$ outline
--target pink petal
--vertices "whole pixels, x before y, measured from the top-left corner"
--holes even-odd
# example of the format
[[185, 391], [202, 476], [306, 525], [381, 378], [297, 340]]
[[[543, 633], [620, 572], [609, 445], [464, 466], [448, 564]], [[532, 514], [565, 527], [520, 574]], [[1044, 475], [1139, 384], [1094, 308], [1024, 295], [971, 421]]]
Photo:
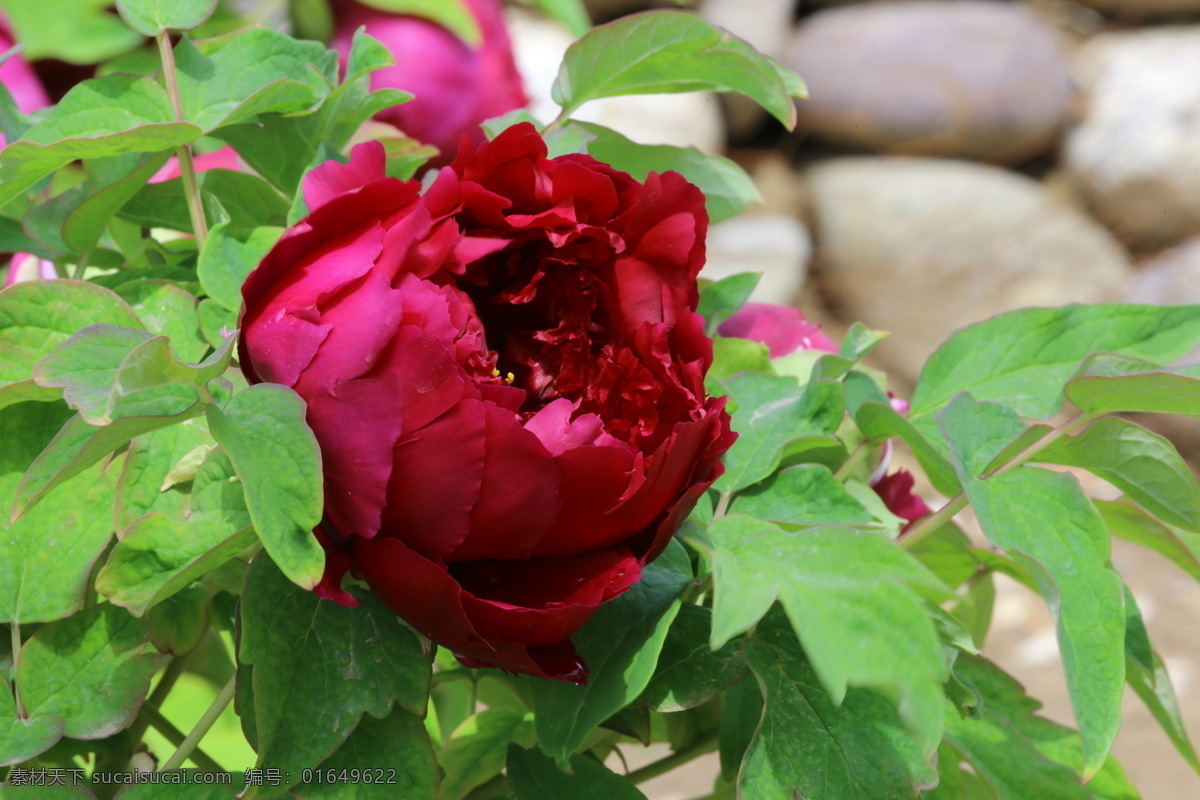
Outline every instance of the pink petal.
[[351, 151], [349, 163], [342, 164], [335, 160], [328, 161], [311, 170], [303, 180], [303, 192], [306, 205], [311, 212], [340, 196], [360, 188], [374, 181], [386, 178], [386, 155], [382, 144], [377, 141], [368, 141], [356, 145]]

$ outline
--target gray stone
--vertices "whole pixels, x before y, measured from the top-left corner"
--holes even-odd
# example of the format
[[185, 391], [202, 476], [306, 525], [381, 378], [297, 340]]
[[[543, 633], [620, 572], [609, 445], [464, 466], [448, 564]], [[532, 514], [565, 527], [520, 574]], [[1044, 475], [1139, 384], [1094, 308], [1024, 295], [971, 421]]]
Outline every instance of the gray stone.
[[809, 84], [810, 100], [800, 103], [801, 127], [830, 138], [883, 152], [987, 158], [998, 161], [1016, 161], [1045, 150], [1055, 143], [1069, 116], [1074, 93], [1066, 55], [1054, 30], [1020, 5], [998, 2], [944, 2], [917, 0], [826, 9], [809, 17], [794, 37], [783, 60]]
[[1128, 256], [1108, 232], [1077, 210], [1055, 201], [1034, 180], [989, 166], [947, 160], [861, 157], [830, 160], [807, 170], [815, 245], [813, 270], [827, 297], [843, 318], [893, 332], [878, 352], [905, 379], [914, 381], [928, 356], [956, 329], [1009, 310], [1025, 307], [1118, 300], [1130, 276]]
[[738, 273], [757, 272], [762, 276], [751, 297], [752, 301], [789, 305], [795, 302], [804, 284], [812, 248], [810, 235], [804, 225], [789, 215], [767, 213], [746, 213], [711, 226], [707, 240], [707, 260], [700, 277], [716, 280]]
[[1084, 45], [1077, 55], [1078, 73], [1091, 89], [1086, 117], [1066, 140], [1065, 159], [1071, 175], [1099, 217], [1134, 248], [1149, 248], [1173, 243], [1200, 230], [1200, 26], [1152, 29], [1100, 36]]
[[1148, 260], [1141, 265], [1130, 284], [1126, 297], [1129, 302], [1162, 305], [1187, 304], [1200, 304], [1200, 236], [1187, 241]]

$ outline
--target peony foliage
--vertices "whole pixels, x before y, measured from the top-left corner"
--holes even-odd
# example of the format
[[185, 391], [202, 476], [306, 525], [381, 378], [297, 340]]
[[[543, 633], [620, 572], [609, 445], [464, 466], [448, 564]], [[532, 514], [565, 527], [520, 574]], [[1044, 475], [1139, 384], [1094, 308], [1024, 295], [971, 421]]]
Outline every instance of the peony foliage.
[[[755, 276], [698, 282], [708, 225], [754, 202], [753, 183], [731, 160], [636, 141], [571, 116], [591, 99], [648, 92], [736, 91], [790, 126], [803, 81], [744, 42], [684, 11], [651, 11], [588, 30], [568, 52], [553, 91], [563, 113], [545, 122], [525, 113], [494, 2], [290, 3], [291, 36], [209, 1], [118, 0], [119, 21], [93, 0], [11, 1], [8, 22], [29, 56], [112, 62], [48, 107], [0, 89], [0, 251], [14, 254], [0, 302], [0, 620], [10, 635], [0, 651], [0, 797], [477, 799], [646, 798], [638, 785], [715, 751], [712, 798], [871, 800], [886, 798], [1138, 798], [1112, 754], [1125, 686], [1135, 690], [1188, 764], [1200, 768], [1165, 667], [1110, 556], [1113, 536], [1150, 548], [1200, 580], [1200, 485], [1172, 444], [1122, 413], [1200, 415], [1200, 370], [1178, 363], [1200, 340], [1200, 307], [1071, 306], [1010, 312], [957, 332], [928, 361], [910, 403], [889, 394], [886, 376], [862, 363], [883, 335], [856, 324], [838, 344], [796, 311], [747, 302]], [[1053, 615], [1076, 724], [1072, 729], [1038, 716], [1039, 703], [985, 655], [998, 574], [1041, 596]], [[436, 29], [408, 93], [404, 64], [357, 22], [399, 13], [398, 42]], [[1089, 498], [1072, 470], [1092, 472], [1122, 492], [1115, 501]], [[51, 32], [44, 15], [70, 12], [71, 26], [95, 25], [91, 42]], [[545, 0], [536, 6], [585, 31], [581, 5]], [[666, 754], [633, 768], [624, 756], [652, 743]], [[923, 477], [890, 466], [896, 449], [911, 451]], [[969, 537], [954, 519], [969, 508], [987, 541]]]

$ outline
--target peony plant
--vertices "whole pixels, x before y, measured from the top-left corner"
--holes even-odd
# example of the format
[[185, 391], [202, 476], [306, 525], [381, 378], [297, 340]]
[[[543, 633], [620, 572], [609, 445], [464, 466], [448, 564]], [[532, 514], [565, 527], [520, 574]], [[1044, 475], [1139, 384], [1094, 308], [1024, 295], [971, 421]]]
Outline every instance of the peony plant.
[[[1131, 799], [1139, 795], [1112, 753], [1126, 685], [1138, 694], [1186, 762], [1200, 769], [1169, 675], [1111, 558], [1112, 536], [1156, 550], [1193, 578], [1200, 546], [1200, 485], [1169, 441], [1122, 416], [1127, 412], [1200, 415], [1200, 371], [1175, 362], [1200, 341], [1200, 307], [1076, 306], [1014, 311], [958, 331], [930, 358], [909, 401], [889, 395], [886, 376], [864, 362], [884, 335], [855, 324], [838, 343], [794, 309], [748, 303], [756, 276], [700, 281], [708, 225], [750, 205], [754, 186], [733, 162], [693, 150], [643, 144], [572, 117], [588, 100], [624, 94], [702, 90], [745, 94], [790, 127], [803, 81], [737, 38], [683, 10], [644, 12], [587, 30], [567, 53], [555, 85], [556, 119], [533, 120], [505, 90], [479, 98], [491, 64], [511, 62], [495, 4], [459, 1], [290, 2], [287, 34], [210, 0], [117, 0], [117, 19], [93, 0], [60, 0], [91, 38], [83, 43], [36, 16], [34, 3], [5, 3], [29, 56], [105, 62], [50, 108], [21, 106], [7, 75], [0, 96], [0, 251], [16, 255], [0, 295], [0, 498], [0, 619], [9, 634], [0, 654], [0, 798], [553, 800], [604, 797], [650, 800], [649, 779], [705, 768], [705, 798]], [[1039, 595], [1053, 614], [1076, 727], [1038, 716], [1038, 702], [986, 656], [997, 573]], [[1089, 498], [1075, 475], [1090, 470], [1124, 493], [1115, 501]], [[391, 80], [415, 50], [438, 80]], [[580, 5], [547, 0], [536, 5], [578, 24]], [[634, 768], [627, 762], [648, 744], [659, 751]], [[914, 471], [892, 469], [899, 450]]]

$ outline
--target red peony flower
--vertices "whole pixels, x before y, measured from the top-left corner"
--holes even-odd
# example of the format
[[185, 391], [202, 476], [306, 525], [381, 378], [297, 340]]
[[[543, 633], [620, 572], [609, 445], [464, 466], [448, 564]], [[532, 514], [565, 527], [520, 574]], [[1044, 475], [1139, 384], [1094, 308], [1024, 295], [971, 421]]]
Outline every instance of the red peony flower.
[[833, 353], [838, 352], [838, 347], [820, 329], [820, 324], [807, 320], [799, 310], [791, 307], [760, 303], [748, 303], [719, 325], [718, 331], [722, 336], [748, 339], [760, 342], [767, 345], [771, 358], [782, 356], [801, 350], [821, 350]]
[[336, 5], [337, 29], [331, 45], [347, 59], [354, 33], [361, 25], [392, 52], [396, 64], [370, 74], [372, 89], [395, 88], [414, 93], [413, 101], [382, 111], [375, 118], [393, 125], [415, 139], [436, 146], [442, 155], [431, 163], [439, 167], [452, 159], [463, 134], [478, 144], [485, 138], [479, 124], [491, 118], [524, 106], [528, 103], [513, 57], [509, 37], [505, 27], [500, 0], [464, 0], [481, 29], [482, 39], [477, 47], [468, 46], [456, 34], [431, 21], [419, 17], [389, 13], [349, 1]]
[[551, 159], [534, 127], [523, 123], [478, 146], [464, 142], [456, 159], [421, 196], [419, 184], [384, 177], [384, 152], [376, 142], [357, 146], [347, 166], [330, 162], [312, 173], [303, 190], [311, 214], [285, 234], [243, 287], [241, 363], [249, 379], [291, 385], [308, 402], [308, 420], [323, 450], [326, 518], [322, 533], [332, 551], [322, 595], [345, 600], [339, 584], [347, 567], [363, 578], [393, 610], [466, 663], [580, 682], [587, 675], [568, 638], [604, 603], [630, 588], [722, 468], [719, 460], [733, 440], [723, 400], [707, 397], [702, 383], [713, 354], [696, 309], [707, 222], [702, 193], [676, 173], [651, 174], [644, 183], [582, 154]]

